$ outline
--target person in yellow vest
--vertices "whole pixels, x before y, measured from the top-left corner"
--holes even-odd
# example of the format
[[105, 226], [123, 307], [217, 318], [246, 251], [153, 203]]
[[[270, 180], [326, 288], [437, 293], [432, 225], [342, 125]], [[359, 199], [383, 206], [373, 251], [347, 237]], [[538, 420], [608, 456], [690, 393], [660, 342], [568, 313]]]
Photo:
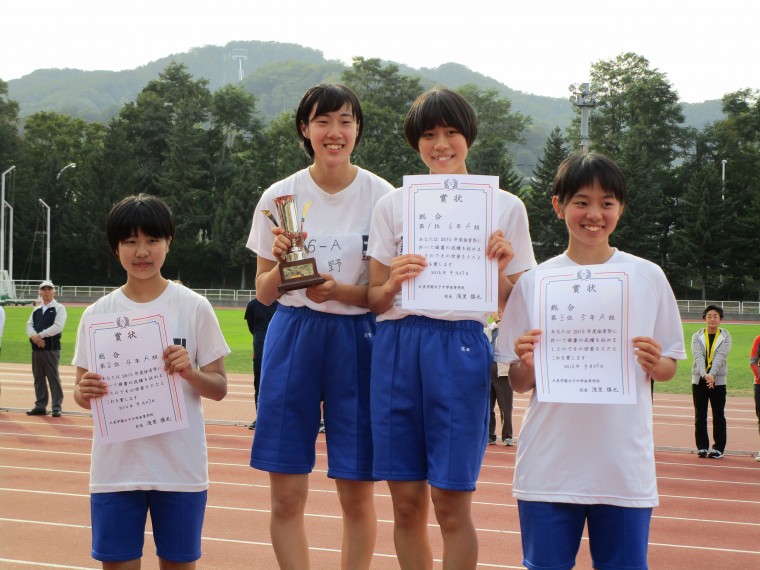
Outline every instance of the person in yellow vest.
[[[707, 326], [692, 335], [691, 347], [694, 360], [692, 368], [692, 390], [695, 413], [695, 437], [698, 456], [702, 458], [720, 458], [724, 455], [727, 439], [727, 434], [725, 413], [727, 375], [728, 369], [727, 358], [732, 344], [731, 337], [728, 331], [720, 327], [723, 316], [723, 309], [715, 305], [708, 305], [701, 315]], [[713, 447], [709, 450], [709, 437], [707, 427], [708, 401], [712, 410], [713, 426]]]

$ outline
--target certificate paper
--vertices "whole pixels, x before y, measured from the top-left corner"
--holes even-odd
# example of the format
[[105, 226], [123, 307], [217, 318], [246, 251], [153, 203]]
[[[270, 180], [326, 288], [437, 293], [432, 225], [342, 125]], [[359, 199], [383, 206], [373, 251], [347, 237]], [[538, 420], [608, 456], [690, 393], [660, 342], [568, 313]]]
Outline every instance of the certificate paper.
[[422, 255], [427, 259], [428, 266], [418, 277], [405, 281], [402, 291], [402, 308], [418, 309], [479, 311], [488, 312], [496, 310], [498, 297], [498, 262], [488, 259], [485, 252], [489, 237], [496, 226], [495, 219], [498, 214], [498, 177], [469, 175], [423, 175], [404, 177], [403, 236], [404, 252]]
[[169, 344], [166, 332], [165, 311], [151, 312], [127, 311], [122, 313], [90, 316], [85, 319], [86, 334], [89, 350], [89, 370], [102, 375], [104, 381], [108, 383], [108, 394], [101, 398], [91, 400], [95, 435], [103, 444], [140, 438], [181, 429], [188, 427], [181, 377], [164, 372], [163, 352]]
[[598, 265], [550, 268], [536, 271], [535, 313], [539, 319], [537, 326], [544, 332], [535, 352], [536, 394], [539, 401], [548, 402], [616, 404], [636, 404], [635, 373], [635, 361], [631, 344], [630, 315], [630, 291], [633, 268], [632, 264], [605, 264]]

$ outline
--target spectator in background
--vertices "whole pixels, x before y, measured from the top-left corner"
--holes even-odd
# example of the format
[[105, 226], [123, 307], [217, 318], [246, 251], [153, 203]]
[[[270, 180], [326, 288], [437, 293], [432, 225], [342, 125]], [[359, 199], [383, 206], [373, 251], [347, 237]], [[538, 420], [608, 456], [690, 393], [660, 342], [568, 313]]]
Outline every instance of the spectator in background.
[[[56, 289], [51, 281], [46, 280], [40, 284], [39, 291], [42, 304], [33, 311], [26, 325], [26, 331], [32, 347], [32, 370], [34, 381], [36, 400], [34, 408], [27, 411], [27, 415], [46, 415], [48, 401], [52, 396], [52, 417], [60, 417], [62, 412], [63, 391], [58, 369], [60, 360], [62, 331], [65, 325], [67, 316], [65, 307], [55, 300]], [[51, 389], [48, 393], [48, 383]]]
[[[754, 375], [754, 394], [755, 410], [758, 420], [758, 431], [760, 434], [760, 371], [758, 363], [760, 359], [760, 335], [754, 339], [750, 354], [750, 367]], [[755, 459], [756, 461], [760, 461], [760, 453], [759, 451]]]
[[[258, 410], [258, 399], [261, 376], [261, 366], [263, 358], [264, 342], [269, 324], [278, 306], [277, 300], [268, 306], [261, 303], [255, 296], [247, 305], [244, 317], [247, 323], [249, 331], [253, 336], [253, 352], [252, 356], [253, 364], [255, 409]], [[256, 425], [256, 419], [250, 424], [249, 429], [255, 429]]]
[[[692, 369], [692, 389], [695, 414], [695, 438], [699, 457], [721, 458], [725, 450], [727, 437], [725, 412], [727, 375], [727, 357], [731, 347], [731, 335], [719, 326], [723, 317], [723, 309], [715, 305], [708, 305], [701, 315], [707, 326], [693, 334], [691, 348], [694, 359]], [[707, 413], [708, 401], [712, 410], [713, 424], [713, 447], [709, 451], [709, 437], [707, 429]]]
[[[500, 428], [502, 443], [507, 446], [513, 446], [512, 416], [513, 404], [513, 391], [509, 383], [509, 365], [493, 361], [491, 368], [491, 381], [489, 415], [489, 435], [488, 444], [493, 445], [497, 442], [496, 429], [496, 418], [495, 407], [498, 403], [501, 419]], [[494, 353], [499, 331], [498, 327], [503, 311], [499, 311], [492, 314], [492, 321], [486, 329]]]

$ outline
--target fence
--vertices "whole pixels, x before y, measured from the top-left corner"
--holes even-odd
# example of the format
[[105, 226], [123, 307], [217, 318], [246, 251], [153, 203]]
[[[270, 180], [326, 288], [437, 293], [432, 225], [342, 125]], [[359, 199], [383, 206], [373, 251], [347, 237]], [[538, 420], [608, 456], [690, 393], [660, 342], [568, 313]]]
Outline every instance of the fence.
[[[677, 300], [680, 313], [698, 314], [702, 312], [707, 305], [716, 305], [722, 307], [726, 316], [735, 315], [760, 315], [760, 302], [754, 301], [679, 300]], [[208, 299], [211, 303], [234, 306], [245, 306], [255, 295], [255, 290], [217, 289], [193, 289], [198, 293]], [[110, 292], [115, 288], [108, 286], [59, 286], [57, 293], [57, 298], [70, 302], [92, 302]], [[39, 281], [14, 281], [17, 298], [22, 299], [36, 299], [38, 294]]]
[[[114, 290], [113, 286], [65, 286], [57, 286], [57, 298], [62, 301], [87, 303], [92, 302]], [[211, 303], [234, 306], [247, 304], [255, 295], [255, 290], [215, 289], [193, 289], [199, 294], [207, 298]], [[14, 281], [17, 299], [36, 299], [38, 294], [39, 281]]]

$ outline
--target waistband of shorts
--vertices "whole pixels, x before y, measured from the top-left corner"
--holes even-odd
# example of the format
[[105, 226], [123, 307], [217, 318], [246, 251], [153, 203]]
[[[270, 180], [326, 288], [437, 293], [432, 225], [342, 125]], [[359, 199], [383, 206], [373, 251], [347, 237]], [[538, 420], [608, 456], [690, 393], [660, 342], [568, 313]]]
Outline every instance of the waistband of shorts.
[[296, 307], [284, 305], [280, 305], [276, 312], [288, 313], [299, 318], [311, 318], [327, 320], [349, 320], [362, 322], [365, 321], [375, 322], [375, 314], [369, 311], [365, 313], [352, 315], [330, 313], [317, 311], [305, 306]]
[[432, 328], [442, 330], [455, 330], [464, 331], [483, 332], [484, 329], [483, 324], [475, 320], [457, 320], [453, 321], [431, 318], [431, 317], [416, 315], [409, 315], [399, 319], [384, 320], [378, 323], [378, 328], [384, 326], [426, 328]]

